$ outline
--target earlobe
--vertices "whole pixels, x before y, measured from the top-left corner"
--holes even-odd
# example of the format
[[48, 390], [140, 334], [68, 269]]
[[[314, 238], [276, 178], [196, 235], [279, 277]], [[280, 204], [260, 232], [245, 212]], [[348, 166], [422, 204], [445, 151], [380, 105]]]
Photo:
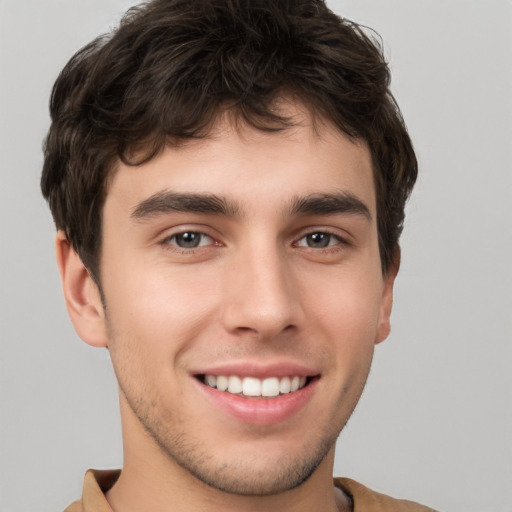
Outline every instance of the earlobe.
[[56, 237], [56, 256], [64, 293], [67, 310], [76, 331], [82, 340], [93, 346], [100, 347], [107, 347], [108, 343], [104, 311], [100, 293], [98, 287], [83, 264], [79, 256], [71, 246], [64, 233], [59, 231]]
[[391, 315], [393, 300], [393, 294], [394, 282], [400, 266], [400, 261], [401, 255], [399, 246], [397, 247], [394, 256], [393, 261], [383, 279], [383, 287], [379, 320], [375, 344], [381, 343], [383, 341], [389, 336], [391, 329], [390, 317]]

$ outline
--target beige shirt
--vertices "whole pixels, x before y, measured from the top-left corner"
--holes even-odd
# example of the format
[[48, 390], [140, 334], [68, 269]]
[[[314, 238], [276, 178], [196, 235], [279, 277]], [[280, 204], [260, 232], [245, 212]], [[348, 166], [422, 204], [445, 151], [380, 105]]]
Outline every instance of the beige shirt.
[[[436, 512], [432, 509], [407, 500], [398, 500], [382, 494], [372, 491], [361, 484], [347, 478], [335, 478], [333, 483], [353, 499], [353, 512]], [[119, 477], [121, 470], [88, 470], [84, 479], [82, 499], [73, 503], [63, 512], [113, 512], [106, 499], [104, 493], [112, 487]]]

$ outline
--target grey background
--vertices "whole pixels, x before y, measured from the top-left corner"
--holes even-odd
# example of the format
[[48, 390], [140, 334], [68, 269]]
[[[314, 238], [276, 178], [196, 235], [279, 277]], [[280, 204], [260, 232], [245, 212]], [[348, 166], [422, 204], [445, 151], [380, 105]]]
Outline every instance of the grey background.
[[[340, 439], [334, 472], [351, 477], [385, 493], [422, 502], [446, 511], [512, 511], [512, 214], [511, 210], [512, 178], [512, 3], [508, 0], [331, 0], [330, 6], [347, 17], [375, 28], [384, 38], [393, 73], [393, 89], [402, 108], [419, 155], [422, 175], [409, 206], [406, 230], [403, 237], [403, 264], [397, 283], [392, 336], [377, 349], [374, 367], [361, 403]], [[116, 387], [106, 351], [92, 348], [79, 341], [66, 315], [53, 253], [54, 225], [37, 187], [41, 165], [41, 143], [48, 126], [47, 102], [54, 78], [75, 50], [116, 23], [131, 2], [124, 0], [24, 0], [0, 0], [0, 337], [0, 512], [57, 511], [79, 496], [85, 468], [120, 467], [122, 460]]]

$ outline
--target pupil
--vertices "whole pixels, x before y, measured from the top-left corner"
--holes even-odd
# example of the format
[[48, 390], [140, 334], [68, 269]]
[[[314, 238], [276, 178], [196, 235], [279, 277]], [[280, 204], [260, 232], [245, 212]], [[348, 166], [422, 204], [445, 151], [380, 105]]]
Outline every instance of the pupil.
[[200, 236], [196, 233], [192, 232], [186, 232], [176, 236], [178, 245], [184, 248], [196, 248], [199, 244]]
[[327, 235], [323, 233], [315, 233], [308, 235], [308, 245], [315, 247], [327, 247], [329, 243], [330, 237], [330, 235]]

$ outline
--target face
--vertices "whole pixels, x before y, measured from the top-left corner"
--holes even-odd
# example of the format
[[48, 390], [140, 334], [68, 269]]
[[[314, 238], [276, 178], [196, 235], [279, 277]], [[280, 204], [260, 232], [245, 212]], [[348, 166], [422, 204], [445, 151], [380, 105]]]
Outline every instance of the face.
[[140, 167], [119, 166], [109, 186], [104, 209], [101, 279], [108, 345], [120, 387], [126, 451], [156, 450], [165, 460], [215, 488], [238, 494], [265, 495], [293, 488], [320, 469], [333, 454], [335, 441], [357, 403], [368, 374], [375, 344], [387, 336], [393, 276], [381, 274], [376, 223], [376, 202], [369, 151], [364, 144], [353, 142], [326, 123], [313, 131], [308, 117], [296, 111], [300, 126], [273, 135], [248, 128], [234, 129], [227, 120], [220, 121], [209, 138], [166, 149], [159, 156]]

